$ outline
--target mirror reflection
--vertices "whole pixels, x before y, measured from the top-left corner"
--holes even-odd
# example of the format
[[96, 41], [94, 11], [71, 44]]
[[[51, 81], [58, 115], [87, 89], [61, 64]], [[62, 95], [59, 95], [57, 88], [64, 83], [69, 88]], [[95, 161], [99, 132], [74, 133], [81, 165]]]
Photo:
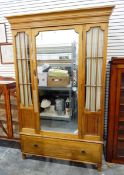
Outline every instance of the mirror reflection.
[[36, 48], [37, 68], [38, 84], [39, 96], [40, 116], [41, 126], [41, 130], [69, 133], [78, 134], [78, 128], [77, 124], [78, 118], [77, 119], [78, 114], [77, 107], [77, 90], [78, 56], [78, 48], [79, 42], [78, 44], [79, 37], [77, 33], [72, 29], [67, 30], [63, 30], [49, 31], [39, 32], [36, 38]]

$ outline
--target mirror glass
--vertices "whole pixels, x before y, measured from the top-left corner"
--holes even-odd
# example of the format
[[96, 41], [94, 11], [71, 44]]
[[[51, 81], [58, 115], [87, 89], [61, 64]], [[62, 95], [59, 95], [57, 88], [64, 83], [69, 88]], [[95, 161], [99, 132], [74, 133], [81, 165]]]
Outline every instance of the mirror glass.
[[47, 31], [39, 32], [36, 38], [36, 47], [37, 69], [38, 86], [39, 96], [40, 118], [41, 130], [77, 134], [78, 130], [77, 121], [78, 121], [77, 100], [78, 91], [77, 87], [78, 61], [78, 52], [79, 38], [78, 34], [73, 29], [61, 30]]

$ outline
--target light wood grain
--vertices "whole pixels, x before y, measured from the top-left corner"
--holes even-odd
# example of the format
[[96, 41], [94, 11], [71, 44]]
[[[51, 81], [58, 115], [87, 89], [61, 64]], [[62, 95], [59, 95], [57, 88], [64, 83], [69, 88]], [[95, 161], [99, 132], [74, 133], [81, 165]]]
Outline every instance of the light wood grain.
[[[15, 61], [16, 69], [17, 91], [19, 106], [20, 122], [21, 134], [21, 142], [23, 155], [30, 154], [43, 155], [41, 156], [51, 157], [76, 161], [94, 163], [98, 165], [98, 169], [100, 170], [102, 162], [102, 147], [103, 125], [104, 105], [105, 83], [106, 62], [107, 40], [107, 34], [109, 17], [114, 6], [110, 6], [108, 7], [97, 7], [85, 9], [72, 10], [56, 12], [44, 13], [37, 14], [16, 16], [8, 17], [7, 18], [11, 25], [13, 33], [14, 43], [14, 49]], [[39, 103], [38, 96], [37, 66], [36, 55], [36, 37], [39, 32], [46, 31], [50, 31], [69, 29], [74, 29], [79, 35], [78, 73], [78, 135], [71, 134], [61, 133], [49, 131], [40, 131]], [[101, 110], [93, 112], [85, 109], [85, 85], [86, 47], [86, 34], [89, 29], [93, 27], [99, 27], [104, 31], [104, 49], [102, 77], [102, 85], [101, 106]], [[33, 97], [33, 105], [27, 108], [24, 106], [20, 105], [20, 97], [18, 77], [18, 70], [16, 58], [15, 35], [16, 37], [17, 32], [26, 32], [29, 37], [30, 58], [31, 66], [31, 78]]]
[[[29, 153], [41, 155], [46, 156], [59, 158], [71, 160], [78, 160], [83, 162], [84, 161], [88, 162], [101, 163], [101, 158], [100, 154], [101, 148], [102, 150], [101, 144], [96, 144], [84, 142], [80, 142], [76, 141], [77, 142], [67, 140], [44, 138], [28, 136], [22, 136], [22, 148], [24, 153]], [[27, 146], [28, 144], [28, 148]]]

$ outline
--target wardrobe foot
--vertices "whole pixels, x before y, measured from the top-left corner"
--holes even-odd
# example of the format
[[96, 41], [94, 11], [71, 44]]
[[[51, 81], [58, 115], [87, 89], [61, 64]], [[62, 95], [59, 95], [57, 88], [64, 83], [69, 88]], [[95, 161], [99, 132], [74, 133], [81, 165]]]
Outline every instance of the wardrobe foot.
[[22, 152], [22, 159], [26, 159], [26, 154], [23, 154]]
[[102, 164], [97, 164], [97, 168], [100, 173], [102, 170]]

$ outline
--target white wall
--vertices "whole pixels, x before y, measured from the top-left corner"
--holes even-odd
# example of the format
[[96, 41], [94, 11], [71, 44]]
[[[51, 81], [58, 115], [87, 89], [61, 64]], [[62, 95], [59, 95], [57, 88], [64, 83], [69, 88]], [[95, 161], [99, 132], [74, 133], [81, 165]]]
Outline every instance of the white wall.
[[[124, 0], [73, 0], [20, 0], [22, 1], [16, 0], [0, 0], [0, 23], [3, 22], [7, 23], [6, 24], [8, 37], [8, 42], [11, 42], [12, 38], [11, 33], [10, 26], [5, 18], [5, 16], [9, 16], [19, 14], [27, 14], [40, 12], [51, 11], [61, 10], [66, 9], [70, 9], [81, 8], [97, 6], [112, 5], [116, 5], [111, 17], [110, 18], [109, 28], [108, 39], [108, 51], [107, 62], [110, 60], [112, 56], [124, 56]], [[109, 81], [109, 68], [110, 70], [109, 63], [107, 65], [106, 87], [106, 91], [105, 112], [105, 136], [106, 134], [107, 119], [108, 105], [108, 93]], [[0, 75], [2, 74], [10, 75], [14, 76], [14, 70], [12, 65], [6, 66], [8, 65], [0, 65]]]

